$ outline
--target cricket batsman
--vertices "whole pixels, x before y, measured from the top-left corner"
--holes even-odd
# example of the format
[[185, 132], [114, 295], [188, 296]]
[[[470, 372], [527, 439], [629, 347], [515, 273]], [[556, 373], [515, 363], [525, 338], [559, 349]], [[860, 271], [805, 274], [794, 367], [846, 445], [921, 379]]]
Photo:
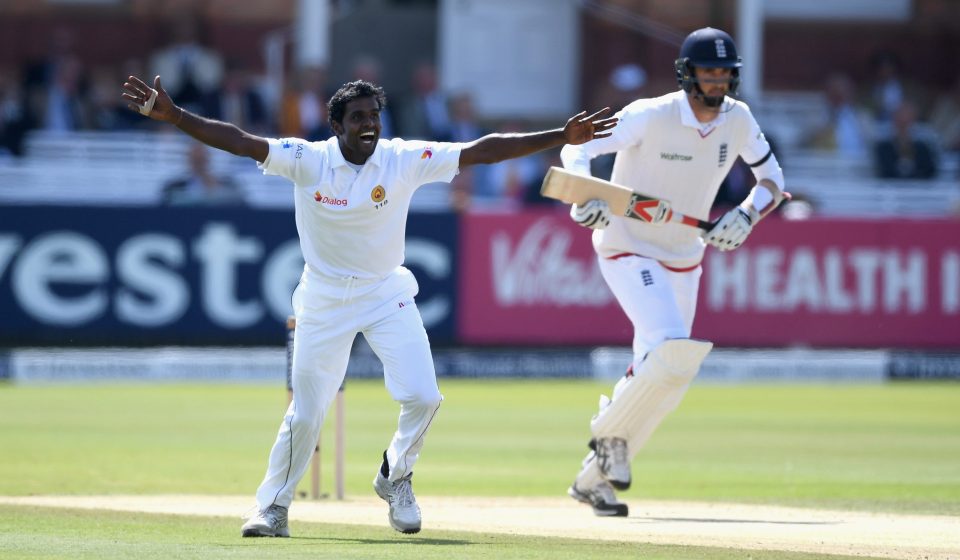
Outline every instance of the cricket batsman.
[[630, 463], [666, 415], [677, 407], [713, 344], [690, 338], [701, 274], [701, 263], [707, 244], [725, 252], [740, 247], [757, 224], [784, 200], [784, 173], [746, 103], [728, 97], [737, 93], [742, 64], [732, 37], [722, 30], [706, 28], [692, 32], [683, 42], [675, 67], [679, 90], [661, 97], [635, 100], [615, 115], [621, 120], [610, 136], [580, 145], [567, 145], [560, 154], [565, 169], [589, 176], [591, 159], [602, 154], [616, 153], [611, 181], [643, 194], [668, 200], [680, 213], [705, 221], [721, 184], [739, 155], [750, 167], [758, 182], [743, 202], [722, 216], [708, 231], [656, 218], [644, 221], [612, 215], [606, 202], [596, 199], [570, 208], [573, 221], [594, 230], [592, 239], [602, 275], [634, 329], [632, 364], [613, 389], [612, 398], [601, 397], [599, 412], [591, 420], [590, 450], [567, 493], [573, 498], [591, 506], [598, 516], [627, 516], [629, 507], [617, 499], [615, 490], [627, 490], [631, 484]]

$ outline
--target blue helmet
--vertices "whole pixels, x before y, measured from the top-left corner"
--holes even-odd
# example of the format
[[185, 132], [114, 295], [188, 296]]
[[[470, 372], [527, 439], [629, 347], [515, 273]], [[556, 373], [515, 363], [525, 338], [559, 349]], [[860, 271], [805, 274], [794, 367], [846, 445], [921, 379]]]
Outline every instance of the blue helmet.
[[729, 90], [731, 95], [736, 95], [740, 82], [739, 70], [742, 66], [742, 59], [738, 56], [736, 46], [730, 35], [722, 30], [706, 27], [690, 33], [684, 41], [681, 47], [679, 57], [675, 62], [676, 75], [678, 83], [683, 90], [688, 93], [696, 89], [702, 95], [694, 73], [694, 67], [721, 68], [732, 68]]

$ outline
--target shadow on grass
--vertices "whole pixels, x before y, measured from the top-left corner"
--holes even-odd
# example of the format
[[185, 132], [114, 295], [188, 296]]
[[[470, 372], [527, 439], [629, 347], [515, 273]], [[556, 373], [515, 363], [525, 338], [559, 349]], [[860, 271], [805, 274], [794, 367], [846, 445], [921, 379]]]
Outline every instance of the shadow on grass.
[[742, 519], [725, 519], [703, 518], [665, 517], [648, 517], [644, 518], [636, 518], [639, 522], [680, 522], [711, 523], [750, 524], [796, 525], [836, 525], [842, 523], [837, 521], [798, 521], [766, 520]]
[[292, 540], [328, 541], [332, 542], [356, 544], [381, 545], [383, 544], [398, 545], [412, 544], [421, 545], [454, 545], [459, 546], [476, 544], [470, 541], [454, 539], [446, 539], [415, 537], [408, 537], [392, 539], [349, 538], [342, 537], [291, 537]]
[[[448, 539], [413, 537], [405, 537], [390, 539], [356, 538], [328, 536], [291, 536], [290, 538], [282, 538], [287, 547], [293, 544], [309, 545], [323, 542], [327, 543], [373, 545], [420, 545], [443, 546], [460, 546], [478, 544], [471, 541], [456, 539]], [[244, 539], [240, 542], [232, 543], [221, 543], [220, 546], [228, 547], [233, 546], [247, 546], [251, 542], [273, 541], [275, 537], [262, 537], [250, 539]]]

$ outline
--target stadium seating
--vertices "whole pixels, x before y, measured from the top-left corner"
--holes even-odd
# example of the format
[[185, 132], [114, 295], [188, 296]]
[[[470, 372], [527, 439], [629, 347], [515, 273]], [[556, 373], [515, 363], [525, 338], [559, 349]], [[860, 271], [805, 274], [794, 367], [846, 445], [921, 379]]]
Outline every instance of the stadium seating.
[[[171, 132], [77, 132], [65, 134], [36, 131], [27, 136], [25, 157], [0, 160], [0, 204], [108, 205], [143, 206], [159, 204], [164, 183], [185, 174], [190, 139]], [[887, 181], [874, 178], [870, 161], [797, 148], [794, 139], [779, 140], [781, 158], [788, 182], [788, 190], [811, 201], [817, 215], [861, 217], [903, 215], [922, 217], [956, 215], [960, 209], [960, 185], [955, 160], [947, 160], [940, 179], [923, 181]], [[268, 208], [290, 208], [294, 201], [286, 179], [263, 175], [252, 162], [212, 149], [210, 164], [216, 173], [229, 175], [239, 184], [250, 206]], [[431, 184], [414, 196], [413, 210], [438, 211], [449, 208], [448, 190]], [[774, 107], [793, 107], [797, 119], [803, 114], [802, 103], [781, 102]], [[787, 111], [774, 120], [784, 122], [794, 113]], [[773, 129], [790, 127], [774, 124]]]

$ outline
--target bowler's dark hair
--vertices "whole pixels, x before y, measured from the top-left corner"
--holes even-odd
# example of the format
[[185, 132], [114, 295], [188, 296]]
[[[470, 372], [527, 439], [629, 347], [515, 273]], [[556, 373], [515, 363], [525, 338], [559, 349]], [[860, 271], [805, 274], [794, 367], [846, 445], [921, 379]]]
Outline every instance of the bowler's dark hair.
[[357, 80], [343, 85], [332, 97], [327, 105], [329, 118], [331, 125], [335, 122], [342, 123], [347, 103], [356, 99], [364, 97], [375, 97], [381, 111], [386, 105], [386, 97], [383, 88], [372, 83], [361, 80]]

